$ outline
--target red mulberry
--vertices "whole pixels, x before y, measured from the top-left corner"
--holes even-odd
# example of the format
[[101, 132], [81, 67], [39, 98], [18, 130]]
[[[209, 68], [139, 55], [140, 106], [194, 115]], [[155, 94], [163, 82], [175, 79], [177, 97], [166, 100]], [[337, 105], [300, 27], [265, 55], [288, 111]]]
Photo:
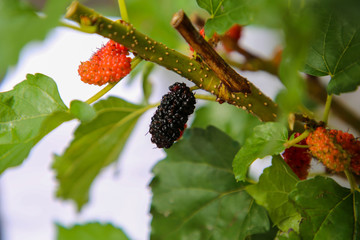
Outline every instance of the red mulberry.
[[[299, 178], [299, 179], [303, 180], [307, 178], [311, 160], [312, 158], [307, 148], [291, 147], [286, 149], [282, 155], [282, 156], [284, 160], [290, 167], [293, 171]], [[303, 145], [306, 145], [306, 141], [305, 139], [301, 141], [297, 144]], [[295, 137], [295, 138], [299, 136], [301, 134], [296, 132]]]
[[89, 84], [94, 84], [100, 86], [109, 82], [118, 82], [122, 78], [126, 76], [131, 70], [131, 58], [126, 56], [129, 54], [128, 49], [120, 44], [113, 41], [109, 40], [107, 44], [100, 49], [93, 55], [89, 61], [83, 62], [79, 65], [78, 72], [82, 81]]
[[174, 142], [180, 137], [182, 133], [185, 128], [187, 120], [189, 115], [193, 113], [195, 106], [196, 101], [194, 95], [188, 87], [183, 83], [175, 83], [169, 87], [170, 92], [163, 96], [160, 104], [152, 118], [149, 131], [152, 136], [151, 141], [156, 144], [158, 148], [167, 148], [171, 147]]
[[340, 172], [349, 169], [356, 174], [360, 174], [360, 142], [355, 139], [353, 135], [339, 130], [328, 130], [322, 127], [318, 127], [314, 132], [310, 133], [307, 139], [307, 144], [309, 145], [312, 155], [322, 161], [325, 166], [332, 170], [336, 172]]

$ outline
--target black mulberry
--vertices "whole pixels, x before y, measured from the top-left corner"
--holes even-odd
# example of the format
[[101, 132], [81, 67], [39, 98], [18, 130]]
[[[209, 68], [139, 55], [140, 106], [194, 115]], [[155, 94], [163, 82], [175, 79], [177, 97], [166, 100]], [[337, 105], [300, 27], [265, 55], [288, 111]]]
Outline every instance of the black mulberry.
[[194, 95], [188, 87], [183, 83], [175, 83], [169, 87], [170, 92], [163, 96], [160, 104], [151, 120], [150, 129], [149, 131], [152, 136], [151, 141], [156, 144], [158, 148], [170, 148], [175, 141], [180, 137], [185, 128], [186, 123], [188, 119], [188, 116], [194, 112], [195, 106], [196, 101]]

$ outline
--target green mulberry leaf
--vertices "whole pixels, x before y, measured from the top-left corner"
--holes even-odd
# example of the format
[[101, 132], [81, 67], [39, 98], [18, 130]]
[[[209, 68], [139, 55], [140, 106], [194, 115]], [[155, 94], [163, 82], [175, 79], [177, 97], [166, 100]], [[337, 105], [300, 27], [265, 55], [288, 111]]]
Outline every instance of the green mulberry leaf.
[[300, 234], [302, 239], [306, 240], [310, 239], [315, 240], [330, 239], [334, 240], [355, 239], [360, 239], [360, 193], [357, 191], [352, 192], [348, 189], [340, 186], [333, 179], [317, 176], [315, 178], [299, 182], [296, 187], [289, 195], [290, 199], [294, 202], [301, 213], [303, 220], [300, 226]]
[[265, 232], [270, 229], [268, 216], [263, 207], [258, 206], [245, 190], [247, 183], [235, 181], [232, 171], [232, 160], [239, 147], [238, 143], [219, 130], [213, 127], [209, 127], [205, 130], [196, 128], [186, 131], [181, 141], [174, 144], [167, 152], [167, 157], [156, 165], [153, 170], [155, 176], [151, 184], [153, 195], [151, 212], [153, 216], [151, 238], [156, 239], [243, 239], [252, 234]]
[[79, 100], [73, 100], [70, 104], [70, 111], [75, 117], [84, 122], [86, 122], [90, 121], [95, 118], [96, 114], [96, 112], [94, 108], [85, 102], [83, 102]]
[[277, 156], [273, 157], [271, 166], [265, 169], [257, 184], [247, 187], [247, 192], [255, 199], [257, 203], [266, 208], [273, 223], [277, 225], [282, 231], [286, 232], [290, 229], [297, 231], [299, 230], [299, 225], [301, 217], [293, 205], [288, 199], [288, 194], [294, 189], [296, 184], [299, 180], [290, 168], [278, 154]]
[[57, 240], [97, 240], [101, 239], [106, 240], [129, 240], [122, 230], [110, 224], [91, 223], [87, 223], [82, 225], [76, 225], [69, 228], [59, 225], [57, 225]]
[[350, 21], [336, 14], [331, 14], [323, 17], [320, 22], [319, 32], [309, 51], [304, 71], [309, 74], [317, 76], [323, 76], [330, 75], [331, 79], [327, 87], [327, 92], [330, 94], [338, 94], [355, 90], [360, 83], [360, 26], [358, 23], [354, 24]]
[[240, 1], [236, 0], [197, 0], [198, 5], [209, 13], [210, 17], [207, 21], [205, 25], [205, 29], [206, 35], [211, 36], [216, 32], [222, 34], [227, 30], [235, 23], [245, 25], [249, 23], [252, 17], [251, 13], [249, 6], [249, 0], [244, 0]]
[[233, 167], [235, 176], [237, 180], [242, 181], [246, 179], [249, 166], [258, 158], [262, 158], [273, 155], [278, 154], [285, 150], [284, 144], [288, 138], [288, 133], [286, 128], [282, 124], [273, 122], [269, 122], [255, 127], [252, 135], [247, 139], [245, 143], [238, 152], [235, 157], [233, 163]]
[[72, 119], [72, 117], [67, 111], [68, 109], [61, 99], [55, 82], [50, 78], [42, 74], [28, 75], [26, 80], [15, 86], [13, 90], [6, 92], [0, 93], [0, 174], [8, 168], [20, 165], [28, 155], [33, 147], [47, 134], [64, 122]]
[[94, 104], [94, 108], [97, 113], [96, 117], [90, 121], [81, 123], [74, 133], [74, 138], [70, 145], [61, 156], [56, 156], [53, 166], [56, 172], [56, 177], [59, 182], [57, 196], [64, 199], [71, 199], [75, 201], [79, 210], [88, 201], [89, 189], [93, 181], [103, 168], [116, 161], [120, 154], [139, 117], [150, 108], [132, 104], [118, 98], [112, 97]]

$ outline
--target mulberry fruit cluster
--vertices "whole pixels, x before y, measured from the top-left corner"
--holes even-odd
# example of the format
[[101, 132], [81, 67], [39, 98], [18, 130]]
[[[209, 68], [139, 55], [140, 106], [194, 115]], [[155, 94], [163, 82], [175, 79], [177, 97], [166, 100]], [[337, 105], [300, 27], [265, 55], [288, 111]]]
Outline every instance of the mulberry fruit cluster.
[[196, 101], [194, 95], [188, 87], [183, 83], [175, 83], [169, 87], [170, 92], [163, 96], [161, 102], [151, 120], [150, 129], [149, 131], [152, 136], [151, 141], [156, 144], [158, 148], [167, 148], [171, 147], [174, 142], [179, 139], [186, 126], [186, 123], [188, 119], [188, 116], [194, 112], [195, 106]]
[[336, 172], [341, 172], [348, 169], [360, 176], [360, 141], [356, 140], [353, 135], [339, 130], [330, 130], [323, 127], [319, 127], [309, 135], [306, 141], [309, 146], [312, 155], [318, 159], [328, 168]]
[[105, 84], [109, 82], [118, 82], [122, 78], [126, 76], [131, 70], [131, 58], [127, 56], [129, 53], [127, 48], [120, 44], [109, 39], [108, 43], [96, 52], [94, 54], [89, 61], [83, 62], [79, 65], [78, 72], [82, 81], [89, 84], [99, 85], [100, 86]]
[[[282, 156], [284, 160], [290, 167], [293, 171], [299, 178], [299, 179], [303, 180], [307, 178], [311, 160], [312, 158], [307, 148], [291, 147], [286, 149], [282, 155]], [[306, 145], [306, 141], [305, 139], [297, 143], [300, 145]], [[295, 137], [295, 138], [299, 136], [301, 134], [296, 132]]]

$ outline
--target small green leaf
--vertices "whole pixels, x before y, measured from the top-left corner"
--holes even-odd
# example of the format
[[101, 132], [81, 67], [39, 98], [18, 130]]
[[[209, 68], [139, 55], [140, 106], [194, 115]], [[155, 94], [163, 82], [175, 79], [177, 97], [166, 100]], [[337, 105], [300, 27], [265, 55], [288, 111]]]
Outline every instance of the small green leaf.
[[289, 194], [290, 199], [296, 204], [296, 206], [301, 212], [303, 219], [300, 226], [300, 234], [303, 240], [311, 239], [315, 240], [330, 239], [334, 240], [353, 239], [360, 239], [360, 194], [358, 191], [352, 192], [348, 189], [340, 186], [333, 179], [319, 176], [315, 177], [316, 178], [298, 182], [295, 189]]
[[246, 138], [252, 134], [253, 128], [261, 123], [259, 119], [254, 116], [241, 109], [229, 104], [220, 104], [216, 102], [210, 102], [206, 104], [206, 105], [196, 109], [195, 113], [195, 117], [191, 127], [202, 127], [204, 128], [210, 125], [212, 125], [218, 128], [226, 133], [235, 140], [239, 142], [241, 146], [244, 144]]
[[269, 222], [266, 211], [255, 203], [253, 199], [244, 190], [248, 183], [243, 182], [239, 183], [234, 180], [231, 166], [232, 160], [239, 147], [239, 145], [221, 131], [209, 126], [206, 130], [197, 128], [186, 131], [182, 139], [167, 150], [167, 157], [156, 165], [153, 170], [155, 177], [151, 184], [153, 195], [151, 212], [153, 216], [151, 238], [156, 239], [243, 239], [252, 234], [265, 232], [270, 229]]
[[246, 180], [248, 169], [252, 162], [259, 158], [263, 158], [266, 156], [278, 154], [285, 150], [284, 144], [288, 138], [288, 133], [286, 128], [282, 124], [273, 122], [269, 122], [255, 127], [252, 136], [250, 136], [240, 150], [239, 150], [234, 159], [233, 164], [234, 173], [237, 180], [242, 181]]
[[321, 18], [319, 32], [309, 50], [307, 61], [304, 71], [309, 74], [317, 76], [323, 76], [330, 75], [331, 79], [327, 87], [328, 94], [338, 94], [355, 90], [360, 83], [360, 62], [359, 58], [360, 52], [360, 25], [358, 23], [349, 22], [347, 18], [336, 14], [328, 14]]
[[246, 190], [256, 201], [259, 205], [263, 206], [267, 209], [272, 222], [278, 226], [278, 228], [285, 232], [291, 229], [298, 231], [301, 217], [299, 213], [296, 210], [294, 206], [288, 199], [288, 194], [292, 191], [299, 180], [293, 172], [281, 157], [278, 155], [273, 157], [271, 166], [265, 169], [259, 180], [259, 182], [255, 185], [248, 186]]
[[62, 226], [57, 224], [57, 240], [114, 240], [129, 240], [122, 230], [110, 224], [90, 223], [80, 225], [76, 225], [69, 228]]
[[71, 199], [75, 201], [79, 210], [88, 200], [89, 189], [93, 181], [103, 168], [117, 160], [138, 119], [149, 107], [144, 107], [132, 104], [120, 99], [111, 97], [106, 100], [102, 100], [94, 105], [97, 115], [94, 119], [89, 122], [83, 123], [76, 129], [73, 140], [63, 155], [57, 156], [53, 166], [56, 172], [56, 177], [59, 182], [57, 193], [58, 196], [64, 199]]
[[151, 63], [152, 62], [147, 62], [144, 68], [143, 67], [142, 78], [142, 86], [144, 97], [144, 102], [147, 103], [148, 103], [148, 101], [152, 92], [152, 84], [151, 84], [149, 76], [152, 72], [154, 70], [155, 64]]
[[15, 86], [13, 90], [6, 92], [0, 93], [0, 174], [9, 167], [20, 165], [29, 154], [33, 146], [43, 137], [62, 123], [72, 119], [71, 115], [67, 113], [67, 108], [61, 99], [55, 82], [50, 78], [42, 74], [28, 75], [26, 80]]
[[39, 14], [39, 11], [37, 11], [23, 1], [17, 0], [2, 0], [0, 3], [0, 30], [1, 34], [0, 43], [0, 83], [2, 77], [6, 71], [7, 67], [16, 63], [21, 49], [29, 42], [35, 40], [40, 40], [44, 39], [48, 31], [59, 24], [59, 20], [62, 14], [64, 14], [67, 6], [71, 0], [48, 0], [43, 12]]
[[88, 122], [95, 118], [96, 114], [96, 112], [94, 108], [88, 104], [79, 100], [73, 100], [70, 104], [70, 112], [77, 118], [83, 122]]
[[205, 31], [207, 36], [212, 36], [216, 32], [222, 34], [227, 30], [235, 23], [245, 25], [249, 23], [252, 17], [251, 12], [249, 6], [249, 0], [237, 1], [239, 0], [197, 0], [197, 4], [202, 8], [208, 11], [210, 17], [207, 21], [205, 25]]

